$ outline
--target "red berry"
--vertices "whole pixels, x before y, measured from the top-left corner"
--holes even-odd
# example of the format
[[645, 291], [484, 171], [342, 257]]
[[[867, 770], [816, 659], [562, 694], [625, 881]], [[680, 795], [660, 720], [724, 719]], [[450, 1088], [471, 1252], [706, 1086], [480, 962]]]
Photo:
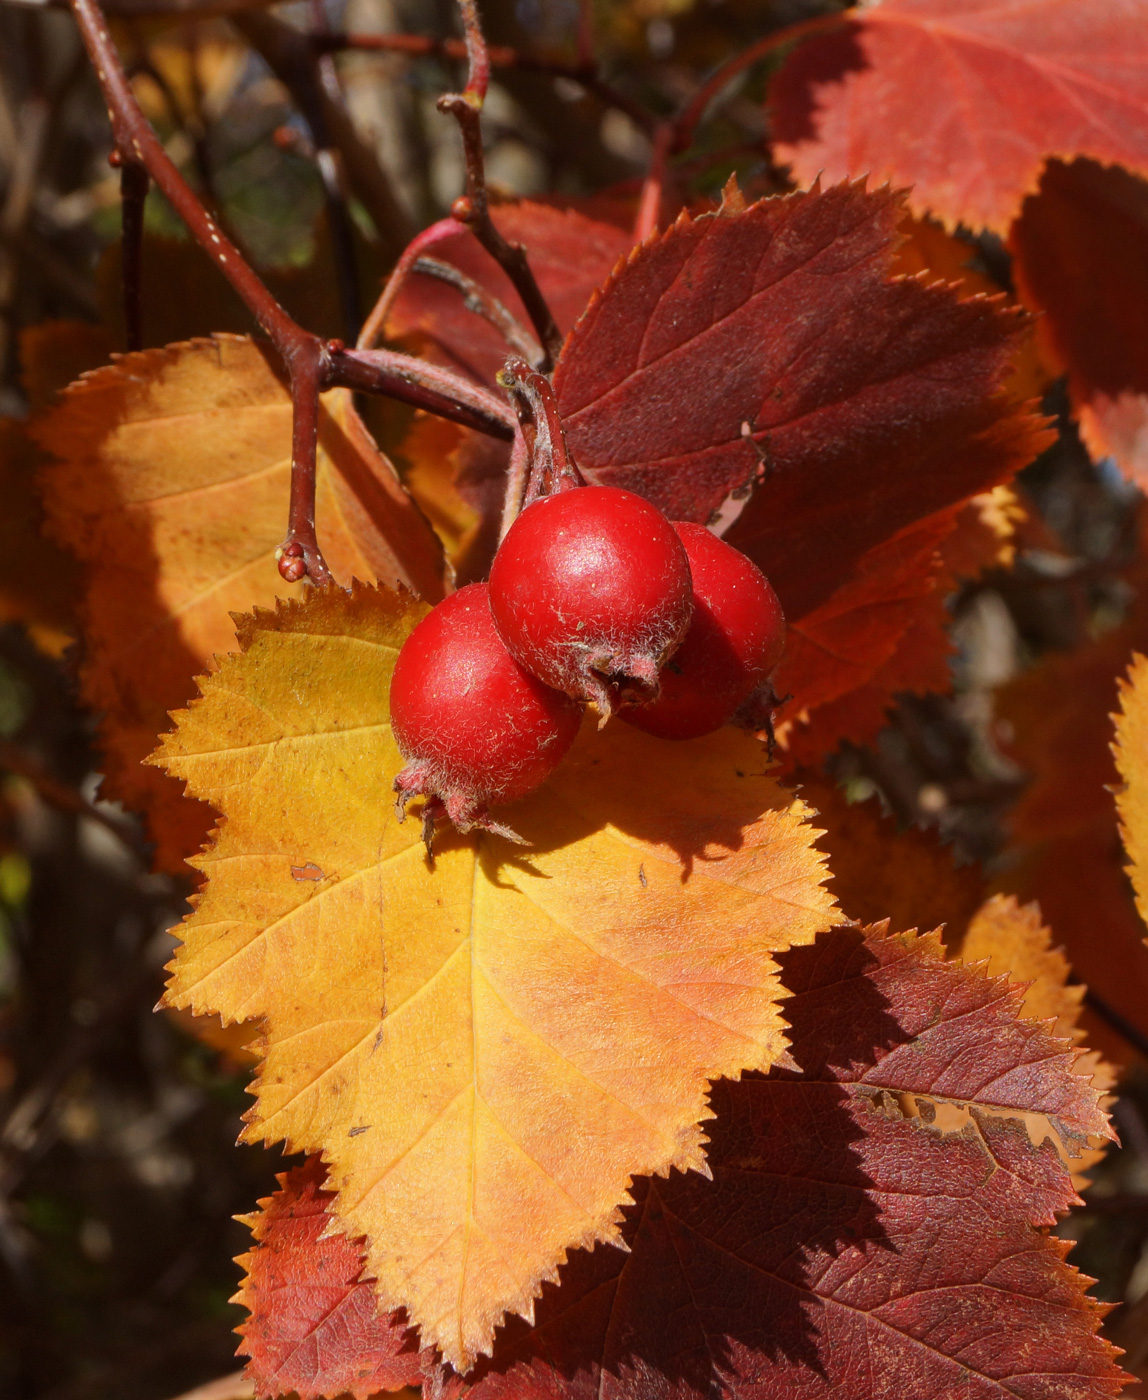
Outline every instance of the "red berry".
[[660, 698], [648, 705], [622, 713], [629, 724], [668, 739], [687, 739], [710, 733], [730, 721], [776, 666], [784, 649], [785, 623], [778, 597], [760, 569], [746, 556], [698, 524], [674, 522], [689, 558], [694, 588], [692, 623], [685, 639], [662, 673]]
[[632, 493], [614, 487], [580, 487], [535, 501], [513, 523], [497, 553], [490, 576], [491, 609], [500, 634], [514, 658], [549, 685], [581, 699], [596, 701], [604, 721], [618, 702], [645, 702], [658, 695], [658, 671], [683, 638], [690, 623], [692, 589], [687, 555], [673, 527], [652, 504]]
[[487, 585], [476, 582], [454, 593], [418, 624], [401, 649], [392, 678], [390, 697], [392, 731], [407, 765], [394, 781], [400, 820], [409, 798], [425, 796], [424, 835], [429, 845], [435, 819], [444, 812], [462, 832], [478, 827], [518, 841], [522, 838], [490, 819], [488, 807], [520, 799], [549, 775], [573, 742], [580, 725], [581, 707], [568, 696], [541, 683], [515, 662], [499, 638], [491, 616]]

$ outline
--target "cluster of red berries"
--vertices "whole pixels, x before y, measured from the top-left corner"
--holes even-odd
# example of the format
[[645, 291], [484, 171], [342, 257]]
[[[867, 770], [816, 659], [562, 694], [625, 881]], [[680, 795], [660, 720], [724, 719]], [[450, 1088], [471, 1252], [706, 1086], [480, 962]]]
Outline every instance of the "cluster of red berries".
[[603, 724], [614, 711], [628, 724], [669, 740], [698, 737], [734, 720], [758, 729], [768, 722], [769, 678], [783, 650], [785, 626], [780, 604], [765, 575], [745, 556], [699, 525], [671, 521], [642, 497], [617, 488], [582, 486], [539, 499], [525, 509], [507, 533], [496, 555], [488, 584], [474, 583], [451, 595], [416, 627], [401, 650], [391, 682], [392, 733], [407, 764], [395, 780], [400, 818], [410, 798], [425, 796], [424, 833], [429, 842], [435, 820], [444, 813], [461, 832], [477, 826], [517, 840], [513, 832], [490, 819], [489, 808], [526, 796], [553, 771], [578, 734], [584, 702], [595, 702]]

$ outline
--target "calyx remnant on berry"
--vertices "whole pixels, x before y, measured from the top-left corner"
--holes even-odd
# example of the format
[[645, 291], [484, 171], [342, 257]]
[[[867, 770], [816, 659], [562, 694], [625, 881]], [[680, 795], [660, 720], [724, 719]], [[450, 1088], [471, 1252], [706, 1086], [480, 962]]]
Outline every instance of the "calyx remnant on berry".
[[671, 739], [689, 739], [709, 733], [732, 721], [754, 729], [768, 728], [774, 696], [767, 679], [782, 657], [786, 628], [779, 599], [766, 577], [750, 559], [699, 524], [673, 522], [689, 557], [693, 586], [693, 616], [686, 638], [662, 671], [660, 696], [653, 703], [621, 712], [627, 722], [654, 735]]
[[514, 658], [548, 685], [598, 705], [603, 722], [619, 704], [647, 703], [659, 693], [659, 671], [685, 636], [692, 612], [692, 589], [687, 554], [675, 530], [656, 507], [631, 492], [612, 487], [582, 487], [541, 498], [526, 508], [511, 526], [495, 558], [490, 577], [491, 610], [500, 635]]
[[521, 843], [522, 837], [491, 818], [488, 808], [524, 797], [547, 777], [571, 745], [579, 729], [582, 707], [567, 695], [549, 687], [523, 669], [508, 653], [493, 625], [486, 584], [475, 583], [457, 591], [434, 609], [413, 631], [400, 652], [392, 678], [390, 700], [392, 731], [406, 765], [394, 781], [400, 821], [410, 798], [423, 796], [423, 836], [429, 851], [436, 819], [445, 814], [462, 833], [477, 827]]

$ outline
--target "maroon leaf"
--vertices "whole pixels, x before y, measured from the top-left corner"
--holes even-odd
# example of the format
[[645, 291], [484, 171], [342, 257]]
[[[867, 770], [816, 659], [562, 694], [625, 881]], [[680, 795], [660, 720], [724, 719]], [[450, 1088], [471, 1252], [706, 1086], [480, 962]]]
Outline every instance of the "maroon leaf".
[[235, 1300], [249, 1310], [240, 1351], [251, 1358], [246, 1371], [258, 1395], [276, 1396], [296, 1391], [307, 1400], [351, 1393], [357, 1400], [380, 1391], [392, 1391], [422, 1382], [423, 1374], [416, 1338], [401, 1313], [380, 1317], [373, 1287], [358, 1281], [363, 1262], [357, 1243], [337, 1233], [322, 1238], [331, 1222], [326, 1209], [331, 1194], [320, 1189], [326, 1172], [319, 1157], [279, 1176], [280, 1190], [260, 1202], [261, 1211], [247, 1217], [255, 1237], [255, 1247], [239, 1260], [247, 1272]]
[[572, 449], [593, 480], [638, 490], [675, 517], [706, 521], [731, 492], [754, 480], [758, 487], [726, 537], [766, 569], [791, 620], [808, 613], [848, 580], [866, 551], [912, 524], [1009, 478], [1045, 444], [1036, 419], [1000, 394], [1023, 313], [982, 297], [961, 301], [956, 289], [888, 275], [903, 208], [901, 196], [848, 184], [760, 202], [743, 212], [680, 218], [670, 230], [635, 251], [596, 298], [567, 341], [554, 380]]
[[[494, 222], [505, 237], [525, 246], [536, 278], [561, 331], [568, 331], [620, 258], [633, 246], [630, 234], [615, 226], [590, 219], [574, 211], [525, 202], [500, 206], [493, 211]], [[484, 382], [489, 382], [508, 357], [508, 346], [490, 323], [467, 310], [458, 290], [430, 277], [414, 273], [399, 296], [386, 325], [391, 336], [419, 334], [429, 355]], [[508, 277], [467, 230], [460, 228], [459, 234], [434, 245], [427, 254], [453, 264], [487, 288], [529, 329], [530, 320]]]
[[[1102, 1308], [1084, 1295], [1085, 1279], [1063, 1261], [1067, 1246], [1043, 1231], [1074, 1199], [1071, 1183], [1050, 1139], [1035, 1144], [1015, 1112], [1050, 1113], [1071, 1137], [1106, 1132], [1096, 1093], [1071, 1070], [1071, 1050], [1039, 1026], [1016, 1019], [1020, 990], [939, 958], [937, 939], [843, 928], [785, 957], [794, 1057], [800, 1069], [716, 1084], [709, 1156], [713, 1182], [692, 1174], [637, 1182], [627, 1225], [628, 1254], [612, 1247], [574, 1254], [540, 1301], [533, 1328], [518, 1319], [502, 1331], [493, 1358], [449, 1393], [475, 1400], [689, 1400], [721, 1394], [743, 1400], [836, 1398], [1088, 1400], [1116, 1394], [1126, 1378], [1096, 1334]], [[944, 1134], [931, 1118], [967, 1116], [961, 1130]]]
[[1043, 313], [1036, 330], [1047, 362], [1059, 373], [1068, 373], [1069, 387], [1083, 437], [1094, 459], [1112, 454], [1128, 476], [1143, 487], [1148, 481], [1148, 183], [1118, 168], [1078, 159], [1070, 164], [1052, 160], [1043, 173], [1039, 193], [1027, 200], [1009, 235], [1017, 285], [1027, 305]]

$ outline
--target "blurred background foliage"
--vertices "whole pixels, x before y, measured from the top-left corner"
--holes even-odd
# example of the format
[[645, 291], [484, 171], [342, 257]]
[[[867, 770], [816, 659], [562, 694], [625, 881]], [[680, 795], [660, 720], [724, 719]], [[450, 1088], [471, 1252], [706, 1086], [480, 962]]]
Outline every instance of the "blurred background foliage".
[[[35, 529], [35, 501], [10, 495], [0, 563], [38, 601], [16, 617], [0, 607], [0, 1391], [14, 1400], [162, 1400], [236, 1369], [233, 1294], [247, 1231], [232, 1219], [272, 1189], [280, 1154], [236, 1145], [248, 1074], [242, 1050], [221, 1034], [217, 1050], [153, 1008], [187, 888], [152, 873], [135, 819], [100, 801], [92, 719], [75, 702], [71, 575], [62, 557], [29, 563], [12, 531]], [[457, 129], [434, 108], [439, 93], [460, 86], [460, 66], [439, 57], [356, 51], [325, 58], [301, 78], [293, 59], [302, 30], [455, 36], [454, 0], [329, 0], [192, 19], [143, 13], [122, 0], [115, 33], [142, 104], [172, 156], [293, 314], [314, 332], [349, 337], [409, 234], [447, 211], [464, 178]], [[957, 866], [989, 879], [1009, 868], [1008, 816], [1030, 775], [1013, 752], [999, 694], [1045, 654], [1089, 646], [1125, 623], [1136, 603], [1142, 528], [1140, 495], [1106, 464], [1089, 462], [1054, 386], [1045, 405], [1060, 421], [1059, 442], [1025, 473], [1015, 567], [986, 574], [953, 595], [954, 694], [904, 697], [876, 745], [832, 754], [826, 772], [845, 798], [941, 836]], [[68, 13], [40, 7], [0, 4], [0, 416], [17, 421], [123, 344], [118, 261], [119, 187], [105, 111]], [[484, 117], [491, 189], [504, 196], [559, 196], [593, 210], [631, 209], [651, 152], [649, 129], [572, 80], [518, 67], [497, 71]], [[1103, 1298], [1119, 1305], [1107, 1323], [1133, 1370], [1148, 1375], [1148, 1081], [1143, 1072], [1144, 1030], [1093, 1019], [1093, 1029], [1128, 1067], [1116, 1113], [1123, 1144], [1096, 1171], [1086, 1204], [1060, 1227]], [[650, 114], [672, 113], [720, 61], [766, 33], [841, 6], [813, 0], [598, 0], [595, 16], [601, 75]], [[252, 330], [246, 313], [155, 192], [146, 203], [144, 342], [152, 346], [216, 330]], [[769, 159], [763, 106], [768, 64], [736, 80], [675, 173], [687, 201], [711, 200], [734, 170], [750, 196], [785, 188]], [[482, 0], [489, 41], [574, 62], [577, 0]], [[410, 414], [375, 402], [370, 422], [388, 447], [399, 445]], [[969, 240], [969, 256], [1007, 288], [1008, 260], [998, 242]], [[359, 143], [359, 168], [347, 159], [342, 120]]]

